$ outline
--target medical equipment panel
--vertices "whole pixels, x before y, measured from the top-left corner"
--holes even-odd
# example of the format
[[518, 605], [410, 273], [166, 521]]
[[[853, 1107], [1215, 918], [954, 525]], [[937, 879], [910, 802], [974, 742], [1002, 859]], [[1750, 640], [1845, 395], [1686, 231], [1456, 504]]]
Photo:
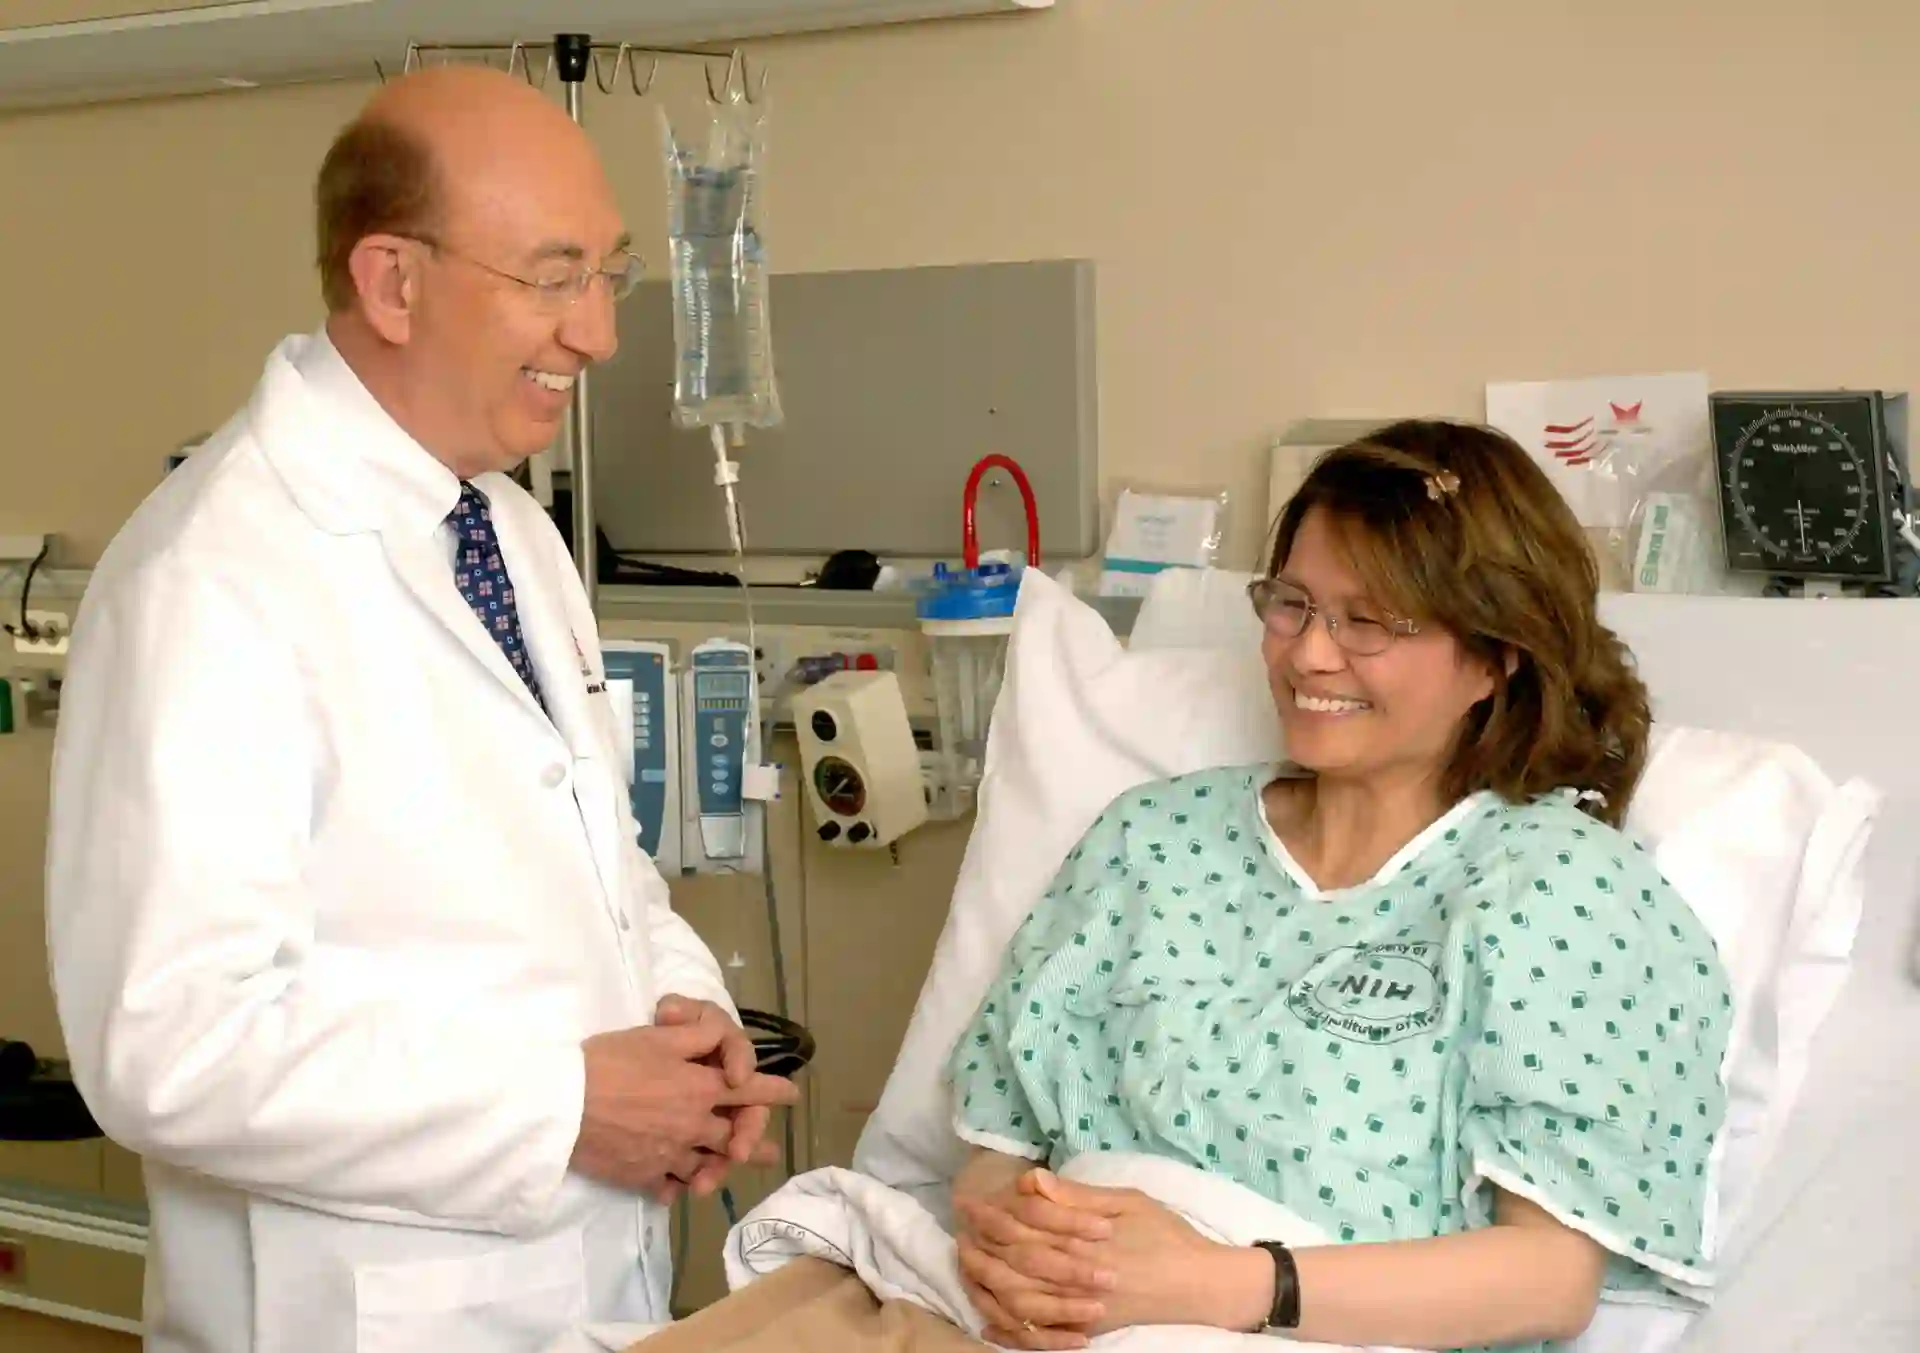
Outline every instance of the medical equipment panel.
[[[1049, 556], [1084, 559], [1101, 548], [1094, 265], [1086, 259], [817, 272], [774, 271], [768, 284], [777, 326], [781, 426], [748, 436], [732, 454], [740, 466], [739, 493], [751, 527], [751, 552], [760, 557], [826, 556], [853, 544], [887, 558], [950, 558], [961, 546], [955, 495], [986, 448], [1018, 461], [1031, 481]], [[674, 385], [660, 374], [677, 368], [672, 283], [645, 280], [622, 305], [619, 353], [595, 372], [592, 417], [599, 456], [593, 472], [601, 523], [614, 550], [646, 557], [732, 554], [729, 526], [721, 514], [688, 506], [708, 503], [714, 484], [708, 432], [676, 425]], [[1013, 545], [1020, 537], [1023, 505], [1010, 474], [988, 476], [978, 502], [983, 539]]]
[[681, 852], [680, 799], [678, 779], [680, 731], [678, 688], [671, 646], [661, 641], [609, 640], [602, 645], [607, 680], [632, 750], [627, 774], [637, 843], [665, 875], [679, 872]]
[[928, 790], [899, 679], [891, 671], [846, 671], [836, 673], [794, 697], [792, 704], [795, 731], [802, 757], [802, 781], [815, 819], [818, 838], [828, 845], [861, 849], [887, 848], [928, 820]]
[[697, 869], [702, 862], [735, 862], [745, 870], [757, 836], [748, 823], [755, 807], [745, 793], [748, 769], [759, 765], [757, 695], [753, 650], [744, 642], [716, 637], [700, 643], [690, 652], [686, 665], [686, 737], [683, 760], [692, 835], [684, 841], [683, 866]]

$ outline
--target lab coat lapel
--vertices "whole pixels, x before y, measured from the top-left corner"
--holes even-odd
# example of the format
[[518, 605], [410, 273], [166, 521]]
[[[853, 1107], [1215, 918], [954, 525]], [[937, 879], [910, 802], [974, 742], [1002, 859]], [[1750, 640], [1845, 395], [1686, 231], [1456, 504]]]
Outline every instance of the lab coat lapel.
[[393, 531], [381, 532], [382, 547], [396, 575], [418, 602], [516, 699], [538, 718], [541, 713], [539, 704], [458, 590], [444, 546], [435, 536], [420, 537]]
[[575, 756], [605, 760], [606, 750], [588, 702], [587, 684], [590, 674], [579, 640], [569, 627], [556, 579], [526, 537], [528, 527], [539, 524], [522, 522], [518, 510], [508, 508], [501, 494], [491, 492], [504, 563], [513, 586], [523, 639], [534, 666], [549, 716]]
[[612, 761], [611, 730], [601, 716], [604, 701], [596, 702], [587, 688], [595, 666], [588, 661], [582, 644], [597, 642], [591, 632], [583, 639], [572, 627], [562, 590], [570, 576], [557, 573], [552, 562], [539, 557], [538, 542], [545, 523], [534, 521], [522, 510], [527, 501], [492, 492], [504, 561], [514, 586], [522, 632], [550, 716], [573, 755], [575, 790], [609, 911], [617, 923], [624, 894], [620, 816], [614, 796], [626, 784]]
[[287, 339], [271, 356], [247, 415], [272, 463], [301, 507], [320, 528], [336, 535], [376, 531], [394, 574], [427, 612], [499, 683], [534, 716], [544, 718], [534, 697], [458, 590], [448, 550], [437, 531], [456, 500], [457, 484], [376, 403], [322, 335]]

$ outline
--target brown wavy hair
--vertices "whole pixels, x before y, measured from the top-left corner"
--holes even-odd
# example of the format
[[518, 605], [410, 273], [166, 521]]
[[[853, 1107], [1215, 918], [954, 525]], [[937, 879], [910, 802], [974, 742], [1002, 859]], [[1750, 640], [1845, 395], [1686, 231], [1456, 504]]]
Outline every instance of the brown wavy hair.
[[1626, 646], [1598, 617], [1599, 573], [1587, 539], [1566, 502], [1524, 448], [1496, 430], [1460, 423], [1421, 420], [1396, 423], [1328, 453], [1318, 461], [1275, 525], [1268, 573], [1279, 573], [1308, 512], [1323, 511], [1376, 602], [1411, 620], [1444, 628], [1493, 674], [1494, 691], [1469, 711], [1453, 746], [1442, 787], [1450, 800], [1487, 788], [1511, 802], [1570, 787], [1602, 796], [1580, 802], [1595, 818], [1620, 826], [1645, 763], [1651, 720], [1648, 695]]

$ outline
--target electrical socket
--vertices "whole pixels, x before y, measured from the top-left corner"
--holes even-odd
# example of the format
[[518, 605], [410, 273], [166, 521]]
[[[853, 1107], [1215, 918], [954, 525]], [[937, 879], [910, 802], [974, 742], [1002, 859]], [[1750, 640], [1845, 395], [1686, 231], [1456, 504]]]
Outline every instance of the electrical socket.
[[61, 655], [68, 651], [69, 633], [69, 616], [64, 612], [33, 610], [29, 609], [26, 614], [27, 627], [40, 638], [30, 638], [24, 635], [15, 635], [15, 651], [24, 654]]

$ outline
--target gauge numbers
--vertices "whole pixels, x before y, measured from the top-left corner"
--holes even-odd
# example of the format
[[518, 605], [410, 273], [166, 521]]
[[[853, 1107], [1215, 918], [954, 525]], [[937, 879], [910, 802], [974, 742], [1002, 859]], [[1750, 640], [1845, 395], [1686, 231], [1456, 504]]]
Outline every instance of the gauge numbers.
[[1888, 501], [1874, 433], [1878, 421], [1869, 396], [1739, 406], [1715, 397], [1714, 428], [1719, 455], [1729, 566], [1737, 570], [1831, 578], [1884, 579], [1889, 571]]

